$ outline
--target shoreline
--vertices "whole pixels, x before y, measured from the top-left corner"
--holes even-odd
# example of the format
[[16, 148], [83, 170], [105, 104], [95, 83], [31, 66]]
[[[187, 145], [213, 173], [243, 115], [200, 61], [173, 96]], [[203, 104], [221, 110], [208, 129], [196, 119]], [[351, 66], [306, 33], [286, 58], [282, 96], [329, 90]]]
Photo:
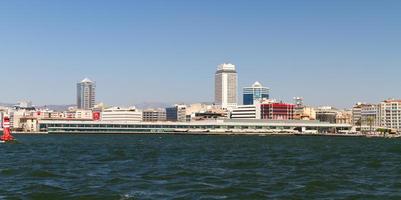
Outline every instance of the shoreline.
[[164, 135], [186, 135], [190, 136], [190, 135], [219, 136], [316, 136], [323, 137], [321, 136], [330, 137], [354, 137], [377, 138], [401, 138], [401, 135], [377, 135], [355, 134], [346, 134], [324, 133], [242, 133], [237, 133], [231, 132], [227, 133], [219, 132], [140, 132], [136, 133], [132, 132], [115, 132], [117, 133], [109, 132], [99, 132], [95, 133], [91, 132], [67, 132], [69, 133], [61, 132], [54, 132], [50, 133], [46, 132], [14, 132], [13, 135], [153, 135], [157, 134]]

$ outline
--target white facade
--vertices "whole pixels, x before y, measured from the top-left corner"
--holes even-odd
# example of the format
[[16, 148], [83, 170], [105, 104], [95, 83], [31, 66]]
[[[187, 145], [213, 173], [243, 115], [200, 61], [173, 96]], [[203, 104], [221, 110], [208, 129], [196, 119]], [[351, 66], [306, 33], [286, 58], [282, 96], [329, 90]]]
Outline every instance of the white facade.
[[401, 130], [401, 100], [388, 100], [384, 101], [379, 104], [379, 108], [380, 126], [392, 129], [395, 129], [399, 131]]
[[260, 104], [258, 105], [240, 105], [235, 108], [231, 111], [231, 119], [261, 119], [260, 110]]
[[85, 119], [90, 120], [88, 119], [93, 119], [93, 112], [90, 110], [76, 110], [75, 113], [75, 117], [73, 118], [78, 119]]
[[353, 106], [352, 111], [352, 124], [355, 125], [361, 124], [362, 116], [362, 107], [364, 104], [365, 103], [358, 102], [357, 104]]
[[225, 63], [218, 66], [217, 69], [215, 76], [215, 103], [225, 109], [232, 108], [234, 108], [237, 104], [237, 74], [235, 66], [236, 65], [230, 64]]
[[362, 106], [361, 111], [361, 125], [363, 126], [367, 126], [378, 127], [379, 125], [380, 118], [378, 114], [379, 113], [377, 105], [370, 104], [366, 104]]
[[86, 78], [77, 84], [77, 108], [80, 109], [87, 109], [85, 110], [92, 109], [95, 105], [95, 92], [96, 84], [92, 81], [87, 78]]
[[142, 117], [142, 112], [138, 110], [134, 107], [128, 108], [115, 107], [107, 109], [106, 109], [102, 112], [101, 116], [101, 120], [104, 121], [124, 122], [141, 122], [143, 118]]

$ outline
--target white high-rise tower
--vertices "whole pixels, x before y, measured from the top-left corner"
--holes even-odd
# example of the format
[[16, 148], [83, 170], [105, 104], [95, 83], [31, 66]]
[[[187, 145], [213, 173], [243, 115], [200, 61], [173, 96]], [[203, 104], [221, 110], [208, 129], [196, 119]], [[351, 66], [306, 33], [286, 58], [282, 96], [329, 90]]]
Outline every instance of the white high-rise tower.
[[78, 109], [84, 109], [88, 110], [93, 108], [95, 104], [95, 92], [96, 84], [92, 81], [87, 78], [86, 78], [79, 83], [77, 83], [77, 105]]
[[237, 104], [237, 74], [235, 65], [227, 63], [225, 63], [218, 66], [217, 69], [215, 76], [215, 103], [225, 109], [235, 107]]

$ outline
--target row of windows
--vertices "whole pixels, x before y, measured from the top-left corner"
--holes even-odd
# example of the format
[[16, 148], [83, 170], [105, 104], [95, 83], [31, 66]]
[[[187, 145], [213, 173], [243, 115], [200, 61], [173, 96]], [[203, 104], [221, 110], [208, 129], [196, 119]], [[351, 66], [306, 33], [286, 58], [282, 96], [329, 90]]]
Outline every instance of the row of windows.
[[222, 126], [214, 125], [204, 125], [200, 126], [192, 125], [105, 125], [93, 124], [95, 125], [87, 124], [79, 124], [81, 125], [75, 124], [41, 124], [40, 127], [41, 130], [63, 129], [64, 130], [83, 130], [87, 131], [94, 130], [92, 131], [113, 130], [122, 130], [126, 131], [130, 129], [140, 130], [142, 129], [146, 130], [155, 129], [275, 129], [279, 128], [283, 129], [287, 127], [263, 126], [236, 126], [220, 125]]

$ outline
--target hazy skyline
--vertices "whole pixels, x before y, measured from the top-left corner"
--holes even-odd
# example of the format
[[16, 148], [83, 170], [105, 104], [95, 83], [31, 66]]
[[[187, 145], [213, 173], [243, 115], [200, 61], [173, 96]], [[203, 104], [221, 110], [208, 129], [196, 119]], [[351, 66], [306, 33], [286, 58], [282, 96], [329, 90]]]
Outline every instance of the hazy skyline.
[[95, 81], [97, 85], [97, 101], [118, 105], [132, 105], [143, 102], [212, 102], [214, 98], [214, 75], [217, 65], [229, 61], [237, 66], [239, 81], [239, 95], [242, 95], [242, 87], [249, 86], [258, 81], [271, 89], [271, 98], [292, 102], [292, 97], [301, 96], [305, 98], [305, 103], [312, 105], [332, 105], [340, 108], [349, 107], [357, 101], [376, 102], [390, 97], [401, 98], [398, 87], [401, 83], [399, 76], [401, 72], [401, 1], [227, 1], [38, 1], [11, 1], [0, 1], [0, 62], [2, 90], [0, 102], [16, 102], [23, 99], [30, 99], [35, 105], [54, 104], [72, 104], [76, 102], [76, 83], [87, 77]]

